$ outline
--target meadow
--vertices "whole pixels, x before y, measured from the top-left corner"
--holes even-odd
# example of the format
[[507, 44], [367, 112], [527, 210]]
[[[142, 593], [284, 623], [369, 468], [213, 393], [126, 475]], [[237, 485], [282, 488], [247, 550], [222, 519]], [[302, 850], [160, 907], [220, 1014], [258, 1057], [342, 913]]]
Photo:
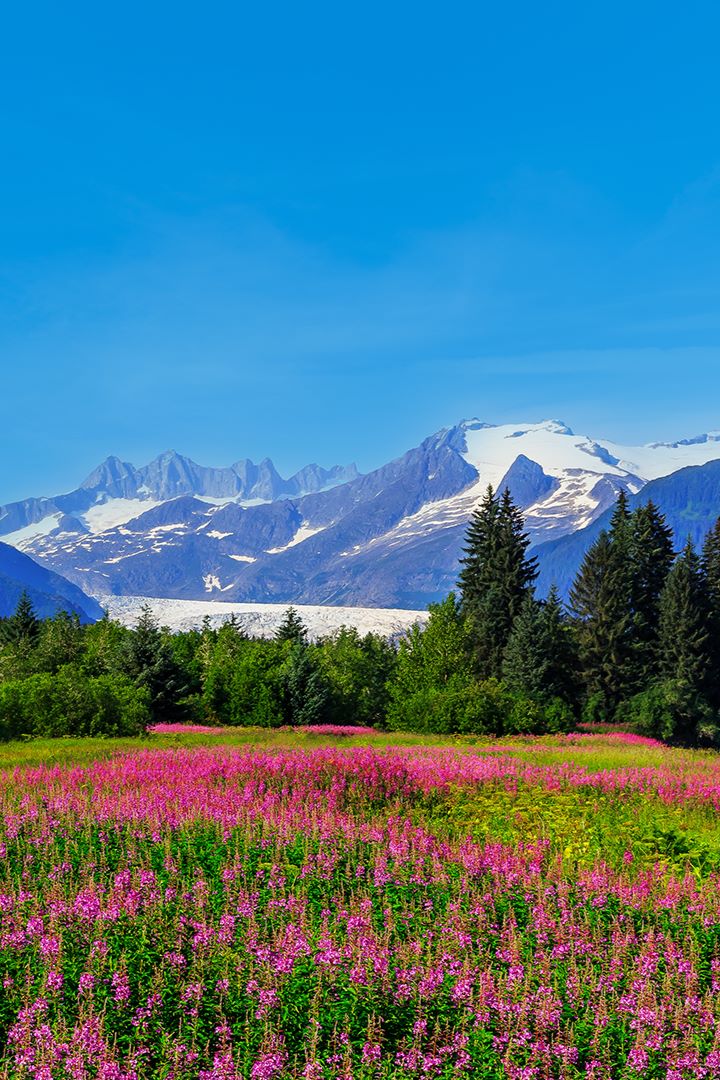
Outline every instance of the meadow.
[[720, 1076], [720, 759], [715, 753], [666, 748], [650, 739], [617, 733], [489, 740], [378, 734], [366, 729], [242, 730], [159, 726], [143, 739], [32, 740], [0, 746], [0, 1047], [0, 1077], [22, 1080], [239, 1080], [432, 1077], [547, 1078], [707, 1078]]

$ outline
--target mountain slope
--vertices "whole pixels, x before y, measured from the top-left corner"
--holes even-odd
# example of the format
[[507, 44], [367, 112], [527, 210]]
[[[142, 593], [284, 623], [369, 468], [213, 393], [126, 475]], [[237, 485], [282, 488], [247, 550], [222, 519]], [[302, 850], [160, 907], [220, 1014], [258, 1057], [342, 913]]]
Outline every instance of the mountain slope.
[[[629, 499], [631, 509], [652, 500], [665, 516], [674, 533], [676, 546], [681, 547], [689, 536], [698, 548], [720, 515], [720, 461], [713, 461], [705, 465], [684, 468], [666, 477], [650, 482], [636, 495]], [[535, 548], [534, 553], [538, 558], [540, 566], [538, 589], [544, 595], [554, 582], [566, 598], [585, 553], [603, 529], [609, 528], [613, 508], [605, 512], [586, 528]]]
[[5, 544], [0, 543], [0, 616], [7, 616], [13, 613], [23, 591], [27, 592], [38, 615], [44, 617], [53, 615], [60, 610], [78, 614], [84, 623], [102, 617], [102, 609], [96, 601], [83, 594], [79, 588], [59, 575], [39, 565], [26, 555]]

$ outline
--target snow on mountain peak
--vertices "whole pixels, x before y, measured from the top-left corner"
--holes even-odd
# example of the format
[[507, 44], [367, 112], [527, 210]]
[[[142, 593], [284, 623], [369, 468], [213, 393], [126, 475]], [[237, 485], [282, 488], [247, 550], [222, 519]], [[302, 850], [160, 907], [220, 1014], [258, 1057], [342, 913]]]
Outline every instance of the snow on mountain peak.
[[460, 451], [465, 459], [476, 468], [484, 485], [491, 484], [496, 488], [517, 457], [522, 455], [538, 464], [548, 475], [558, 477], [577, 470], [630, 480], [633, 484], [656, 479], [688, 466], [704, 464], [720, 457], [720, 432], [715, 431], [673, 443], [653, 443], [642, 446], [625, 445], [574, 433], [562, 420], [553, 419], [532, 423], [490, 425], [475, 419], [462, 421], [454, 430], [458, 433]]

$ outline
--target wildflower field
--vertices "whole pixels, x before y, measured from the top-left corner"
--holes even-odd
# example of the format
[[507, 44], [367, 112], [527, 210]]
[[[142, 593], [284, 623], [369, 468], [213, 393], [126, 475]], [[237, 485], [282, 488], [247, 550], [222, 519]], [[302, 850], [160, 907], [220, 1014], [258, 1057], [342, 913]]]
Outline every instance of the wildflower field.
[[469, 743], [347, 732], [206, 732], [200, 726], [191, 732], [162, 728], [143, 741], [61, 740], [3, 747], [0, 777], [0, 1077], [42, 1080], [237, 1080], [434, 1077], [690, 1078], [720, 1076], [720, 757], [664, 748], [650, 740], [610, 734]]

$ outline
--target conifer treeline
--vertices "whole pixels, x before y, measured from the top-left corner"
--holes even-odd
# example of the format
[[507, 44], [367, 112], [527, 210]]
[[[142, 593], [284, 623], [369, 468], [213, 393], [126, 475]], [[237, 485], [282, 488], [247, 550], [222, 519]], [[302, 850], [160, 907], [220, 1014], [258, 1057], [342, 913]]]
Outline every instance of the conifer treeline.
[[520, 515], [506, 490], [498, 499], [491, 488], [470, 522], [460, 578], [460, 617], [465, 619], [478, 679], [502, 679], [507, 687], [537, 700], [562, 702], [586, 722], [619, 722], [660, 737], [690, 743], [716, 740], [720, 693], [720, 520], [707, 537], [700, 557], [689, 540], [676, 556], [672, 532], [658, 508], [650, 501], [631, 512], [625, 493], [620, 494], [610, 523], [587, 552], [571, 590], [569, 611], [565, 612], [554, 587], [544, 602], [534, 598], [535, 561], [527, 556], [528, 541]]
[[688, 744], [717, 742], [720, 692], [720, 521], [708, 536], [700, 556], [688, 542], [678, 555], [666, 520], [651, 502], [631, 512], [625, 495], [620, 495], [610, 524], [587, 552], [565, 608], [555, 588], [544, 601], [534, 596], [537, 570], [521, 515], [507, 490], [497, 496], [490, 488], [468, 525], [457, 594], [431, 607], [426, 625], [413, 627], [395, 646], [375, 633], [362, 636], [350, 627], [311, 643], [297, 613], [290, 609], [276, 636], [271, 640], [247, 638], [234, 618], [217, 630], [207, 620], [201, 629], [172, 634], [158, 626], [147, 608], [133, 631], [106, 618], [88, 627], [66, 613], [38, 621], [26, 596], [11, 619], [0, 620], [0, 739], [32, 735], [135, 735], [153, 721], [183, 720], [232, 725], [361, 724], [407, 731], [498, 735], [568, 731], [579, 722], [619, 722], [643, 733]]

